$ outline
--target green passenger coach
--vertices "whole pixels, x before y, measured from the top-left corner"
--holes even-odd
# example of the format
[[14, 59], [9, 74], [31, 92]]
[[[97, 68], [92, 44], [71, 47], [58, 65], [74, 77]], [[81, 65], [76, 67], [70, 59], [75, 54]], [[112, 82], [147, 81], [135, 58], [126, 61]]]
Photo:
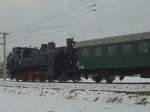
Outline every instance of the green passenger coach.
[[130, 76], [139, 74], [142, 78], [150, 78], [150, 32], [145, 32], [143, 33], [131, 34], [127, 35], [117, 36], [107, 38], [103, 38], [90, 40], [77, 42], [75, 45], [76, 48], [79, 48], [79, 64], [80, 72], [85, 76], [83, 77], [88, 77], [91, 73], [93, 78], [96, 82], [100, 82], [102, 79], [106, 79], [107, 82], [110, 83], [113, 81], [116, 75], [120, 76], [120, 80], [124, 78], [124, 76], [130, 75]]

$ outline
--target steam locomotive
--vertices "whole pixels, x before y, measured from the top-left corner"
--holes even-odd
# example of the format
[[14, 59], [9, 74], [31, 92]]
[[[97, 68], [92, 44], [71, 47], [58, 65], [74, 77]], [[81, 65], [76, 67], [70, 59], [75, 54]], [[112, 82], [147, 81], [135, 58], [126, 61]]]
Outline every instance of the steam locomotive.
[[67, 45], [64, 47], [56, 47], [54, 41], [47, 44], [42, 44], [40, 49], [34, 48], [23, 48], [19, 47], [13, 48], [12, 52], [8, 55], [8, 62], [7, 66], [12, 80], [13, 79], [27, 81], [37, 81], [43, 82], [47, 80], [51, 82], [53, 81], [64, 82], [71, 80], [74, 82], [80, 81], [83, 77], [87, 79], [90, 77], [91, 78], [98, 83], [102, 80], [105, 79], [107, 83], [112, 83], [115, 79], [116, 76], [119, 76], [121, 81], [126, 76], [133, 76], [138, 74], [143, 78], [150, 78], [150, 38], [150, 32], [143, 32], [141, 33], [131, 34], [111, 37], [107, 38], [103, 38], [76, 42], [72, 39], [67, 39]]
[[40, 49], [34, 48], [29, 48], [23, 47], [25, 48], [17, 47], [13, 48], [12, 53], [9, 54], [8, 58], [8, 62], [7, 66], [12, 80], [13, 79], [15, 78], [18, 82], [19, 80], [28, 81], [37, 81], [43, 82], [46, 80], [51, 81], [55, 81], [64, 82], [70, 80], [71, 80], [74, 82], [76, 82], [80, 80], [80, 73], [79, 75], [78, 70], [77, 62], [78, 57], [77, 53], [78, 49], [73, 47], [75, 43], [73, 40], [74, 39], [67, 39], [67, 46], [65, 47], [56, 47], [54, 42], [50, 42], [47, 44], [42, 44]]

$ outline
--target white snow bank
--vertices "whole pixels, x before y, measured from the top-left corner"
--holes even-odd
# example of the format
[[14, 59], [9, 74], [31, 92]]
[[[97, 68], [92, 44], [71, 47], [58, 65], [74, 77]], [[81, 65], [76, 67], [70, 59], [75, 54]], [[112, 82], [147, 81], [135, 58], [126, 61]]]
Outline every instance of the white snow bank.
[[66, 99], [62, 97], [48, 96], [44, 97], [23, 95], [21, 95], [5, 94], [1, 94], [0, 92], [0, 99], [3, 101], [0, 105], [0, 112], [143, 112], [149, 112], [149, 106], [134, 105], [120, 104], [106, 104], [94, 102], [92, 102], [85, 100], [66, 100]]
[[67, 89], [53, 88], [35, 87], [25, 88], [20, 86], [18, 87], [0, 87], [0, 92], [18, 95], [36, 96], [46, 96], [62, 97], [66, 99], [67, 100], [83, 100], [92, 102], [107, 103], [114, 103], [135, 104], [140, 104], [145, 105], [150, 104], [150, 95], [146, 95], [142, 93], [135, 93], [137, 92], [130, 94], [132, 93], [124, 93], [112, 92], [97, 90], [99, 91], [95, 90], [78, 89]]
[[[149, 112], [150, 104], [150, 97], [149, 95], [139, 94], [130, 94], [120, 93], [101, 91], [95, 91], [84, 88], [85, 87], [76, 89], [72, 88], [68, 88], [68, 85], [58, 85], [61, 86], [66, 86], [66, 88], [54, 88], [58, 86], [56, 86], [52, 88], [44, 87], [45, 84], [41, 83], [38, 84], [38, 87], [35, 82], [35, 86], [33, 83], [32, 87], [26, 88], [23, 87], [25, 86], [12, 87], [8, 87], [0, 86], [0, 97], [1, 101], [0, 106], [0, 112], [121, 112], [119, 111], [126, 112]], [[28, 83], [24, 83], [24, 85], [28, 85]]]

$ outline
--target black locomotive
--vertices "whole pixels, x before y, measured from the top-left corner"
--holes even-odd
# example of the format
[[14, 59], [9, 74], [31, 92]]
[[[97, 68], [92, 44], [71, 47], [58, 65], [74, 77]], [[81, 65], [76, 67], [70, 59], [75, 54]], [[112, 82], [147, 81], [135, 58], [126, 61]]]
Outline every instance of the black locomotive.
[[80, 75], [78, 72], [78, 68], [77, 64], [78, 60], [78, 48], [73, 48], [73, 47], [75, 43], [73, 39], [67, 39], [67, 46], [63, 47], [56, 47], [54, 42], [51, 42], [47, 44], [42, 44], [40, 49], [35, 48], [17, 47], [13, 48], [12, 53], [10, 53], [8, 57], [8, 61], [7, 66], [12, 80], [13, 79], [27, 81], [37, 81], [44, 82], [45, 80], [52, 81], [56, 81], [63, 82], [71, 80], [74, 82], [80, 81]]

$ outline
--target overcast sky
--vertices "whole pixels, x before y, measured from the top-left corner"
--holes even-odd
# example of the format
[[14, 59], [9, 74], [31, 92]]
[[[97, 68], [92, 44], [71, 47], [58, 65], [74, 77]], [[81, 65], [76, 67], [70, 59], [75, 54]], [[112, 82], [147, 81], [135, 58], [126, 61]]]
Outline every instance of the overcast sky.
[[[114, 35], [119, 35], [133, 33], [141, 32], [150, 31], [150, 0], [100, 0], [88, 2], [92, 0], [81, 0], [76, 8], [75, 4], [80, 0], [0, 0], [0, 31], [13, 32], [11, 31], [16, 30], [17, 34], [15, 35], [13, 34], [9, 36], [7, 43], [7, 53], [15, 46], [30, 46], [34, 47], [36, 46], [40, 47], [40, 44], [44, 43], [48, 43], [50, 41], [55, 41], [58, 46], [65, 45], [65, 39], [70, 37], [74, 37], [77, 41], [97, 38], [106, 37]], [[58, 16], [52, 19], [46, 18], [48, 14], [48, 17], [52, 17], [52, 13], [60, 9], [71, 5], [72, 7], [69, 12], [61, 12], [66, 15], [60, 17]], [[31, 25], [31, 27], [28, 27], [29, 23], [35, 22], [39, 23], [39, 21], [44, 21], [43, 24]], [[0, 61], [2, 58], [3, 54], [2, 50], [2, 46], [0, 46]], [[36, 30], [38, 29], [46, 27], [47, 30], [41, 31]], [[87, 8], [96, 3], [96, 7], [91, 8]], [[66, 19], [58, 22], [57, 20], [62, 18], [66, 18]], [[24, 32], [19, 34], [17, 28]], [[90, 11], [96, 8], [96, 12], [92, 12]], [[57, 27], [48, 29], [48, 27], [52, 27], [57, 25]], [[31, 31], [39, 31], [32, 33], [28, 33]], [[18, 27], [22, 25], [26, 27]], [[58, 26], [63, 26], [59, 28]], [[2, 43], [2, 38], [0, 40]], [[71, 18], [69, 18], [69, 14]], [[59, 10], [58, 13], [59, 16]]]

